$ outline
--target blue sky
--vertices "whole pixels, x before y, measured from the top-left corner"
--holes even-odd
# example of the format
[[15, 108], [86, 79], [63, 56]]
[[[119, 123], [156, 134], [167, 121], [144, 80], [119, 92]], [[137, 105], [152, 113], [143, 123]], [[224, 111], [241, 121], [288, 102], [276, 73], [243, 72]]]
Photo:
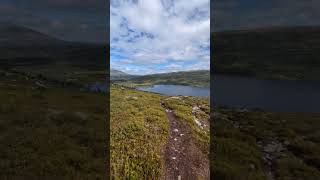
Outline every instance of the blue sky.
[[110, 34], [111, 58], [110, 62], [111, 68], [116, 69], [132, 74], [147, 74], [160, 73], [190, 70], [209, 69], [210, 65], [210, 0], [115, 0], [111, 0], [110, 15]]

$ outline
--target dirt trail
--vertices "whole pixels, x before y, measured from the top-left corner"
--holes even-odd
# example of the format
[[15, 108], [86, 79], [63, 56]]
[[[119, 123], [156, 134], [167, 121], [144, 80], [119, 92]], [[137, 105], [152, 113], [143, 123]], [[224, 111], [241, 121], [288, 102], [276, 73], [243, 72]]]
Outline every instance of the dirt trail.
[[263, 159], [265, 168], [265, 172], [268, 180], [274, 180], [276, 179], [274, 169], [274, 161], [280, 157], [282, 152], [287, 151], [287, 149], [286, 145], [279, 141], [278, 138], [273, 135], [272, 135], [270, 139], [267, 141], [260, 141], [257, 143], [260, 150], [262, 154]]
[[208, 156], [203, 153], [197, 146], [194, 142], [190, 129], [186, 124], [184, 124], [177, 119], [172, 111], [166, 108], [167, 116], [169, 121], [170, 129], [169, 139], [166, 146], [165, 151], [165, 176], [167, 180], [205, 180], [210, 179], [209, 174], [209, 165]]

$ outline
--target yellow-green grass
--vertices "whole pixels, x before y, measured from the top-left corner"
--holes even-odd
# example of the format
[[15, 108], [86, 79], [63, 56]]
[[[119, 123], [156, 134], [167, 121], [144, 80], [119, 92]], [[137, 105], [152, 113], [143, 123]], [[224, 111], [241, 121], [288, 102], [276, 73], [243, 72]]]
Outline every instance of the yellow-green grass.
[[[209, 98], [192, 97], [188, 97], [178, 96], [179, 97], [163, 98], [163, 102], [165, 103], [165, 106], [172, 110], [179, 120], [187, 125], [191, 128], [192, 132], [192, 134], [198, 144], [203, 151], [203, 152], [207, 154], [209, 153], [210, 135], [210, 102]], [[205, 122], [207, 126], [201, 128], [197, 125], [195, 121], [195, 117], [200, 120], [204, 121]], [[192, 108], [195, 106], [201, 107], [194, 117], [192, 113]]]
[[201, 105], [203, 114], [199, 113], [199, 116], [204, 116], [208, 121], [209, 107], [209, 100], [195, 97], [185, 97], [180, 101], [169, 100], [174, 99], [167, 96], [139, 91], [114, 84], [111, 88], [111, 158], [111, 174], [113, 179], [164, 179], [164, 149], [168, 139], [169, 131], [169, 122], [164, 107], [160, 106], [163, 101], [167, 107], [172, 109], [179, 119], [191, 127], [193, 133], [196, 141], [206, 153], [208, 153], [209, 143], [209, 126], [204, 130], [199, 130], [194, 121], [188, 117], [192, 117], [192, 105], [196, 104]]
[[210, 87], [210, 72], [206, 70], [200, 70], [196, 71], [185, 71], [175, 72], [169, 73], [155, 74], [140, 76], [135, 76], [127, 77], [120, 81], [117, 81], [118, 84], [131, 87], [148, 86], [163, 84], [174, 85], [181, 85], [197, 87], [206, 87], [206, 88]]
[[268, 142], [277, 141], [286, 147], [273, 162], [272, 168], [275, 178], [280, 180], [291, 179], [320, 179], [320, 174], [319, 170], [320, 146], [319, 140], [320, 135], [318, 130], [320, 129], [320, 114], [306, 113], [286, 113], [266, 112], [255, 110], [248, 110], [242, 111], [236, 109], [222, 108], [218, 108], [214, 110], [217, 115], [214, 118], [214, 143], [212, 146], [215, 155], [211, 157], [213, 178], [230, 180], [241, 179], [267, 179], [265, 173], [267, 171], [263, 165], [263, 158], [262, 149], [258, 147], [258, 142]]
[[162, 96], [156, 94], [148, 93], [112, 86], [110, 93], [111, 110], [110, 114], [111, 118], [110, 124], [111, 128], [111, 173], [112, 179], [161, 179], [163, 176], [163, 169], [164, 165], [163, 156], [163, 150], [168, 138], [168, 120], [165, 111], [160, 105], [160, 103]]
[[18, 66], [14, 68], [17, 72], [19, 72], [29, 74], [40, 74], [44, 77], [51, 79], [62, 81], [72, 82], [81, 84], [105, 83], [107, 75], [107, 71], [103, 68], [85, 67], [79, 67], [74, 64], [58, 62], [53, 63], [28, 66]]
[[[62, 87], [34, 79], [29, 79], [20, 75], [4, 73], [2, 72], [0, 78], [0, 153], [1, 158], [0, 167], [0, 179], [102, 179], [105, 172], [105, 127], [106, 100], [104, 95], [80, 91], [79, 89]], [[39, 86], [39, 83], [47, 87], [45, 88]]]

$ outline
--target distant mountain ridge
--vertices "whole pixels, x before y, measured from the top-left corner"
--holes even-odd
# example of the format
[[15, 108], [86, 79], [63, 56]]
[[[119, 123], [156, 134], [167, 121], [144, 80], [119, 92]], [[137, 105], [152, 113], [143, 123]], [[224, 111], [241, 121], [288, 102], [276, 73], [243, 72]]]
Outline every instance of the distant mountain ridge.
[[55, 45], [59, 45], [66, 42], [62, 40], [55, 38], [45, 34], [26, 27], [7, 23], [0, 23], [0, 46], [10, 47], [15, 46], [15, 47], [32, 46], [42, 46]]
[[100, 67], [104, 67], [107, 65], [102, 60], [106, 58], [107, 54], [107, 45], [101, 44], [97, 44], [65, 41], [37, 31], [27, 27], [6, 23], [0, 23], [0, 66], [13, 66], [22, 64], [26, 65], [45, 64], [55, 62], [70, 63], [75, 66]]
[[110, 79], [113, 80], [123, 80], [128, 79], [134, 76], [132, 75], [128, 74], [122, 71], [115, 69], [110, 69]]
[[187, 71], [173, 72], [156, 74], [152, 74], [140, 76], [128, 76], [128, 78], [127, 79], [121, 79], [127, 83], [135, 85], [146, 85], [165, 84], [182, 85], [186, 85], [202, 87], [210, 87], [210, 71], [208, 70], [197, 70], [193, 71]]
[[119, 70], [113, 69], [111, 69], [110, 72], [111, 76], [127, 76], [130, 75], [126, 73]]

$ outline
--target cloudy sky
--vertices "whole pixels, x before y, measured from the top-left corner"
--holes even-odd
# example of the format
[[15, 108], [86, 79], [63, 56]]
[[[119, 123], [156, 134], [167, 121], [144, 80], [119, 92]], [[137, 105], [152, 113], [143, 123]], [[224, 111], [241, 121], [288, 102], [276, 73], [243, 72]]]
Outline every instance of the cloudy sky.
[[238, 29], [254, 28], [258, 27], [275, 26], [295, 26], [299, 25], [306, 26], [320, 25], [320, 0], [254, 0], [212, 0], [211, 6], [212, 8], [211, 14], [213, 21], [211, 28], [212, 31], [216, 31]]
[[0, 0], [0, 22], [8, 22], [29, 27], [60, 38], [63, 39], [75, 41], [81, 41], [100, 42], [105, 43], [108, 39], [108, 27], [109, 4], [108, 0]]
[[110, 63], [112, 68], [120, 70], [132, 74], [145, 74], [160, 73], [187, 70], [209, 69], [210, 63], [210, 9], [209, 0], [115, 0], [111, 0], [110, 11], [110, 23], [111, 59]]

